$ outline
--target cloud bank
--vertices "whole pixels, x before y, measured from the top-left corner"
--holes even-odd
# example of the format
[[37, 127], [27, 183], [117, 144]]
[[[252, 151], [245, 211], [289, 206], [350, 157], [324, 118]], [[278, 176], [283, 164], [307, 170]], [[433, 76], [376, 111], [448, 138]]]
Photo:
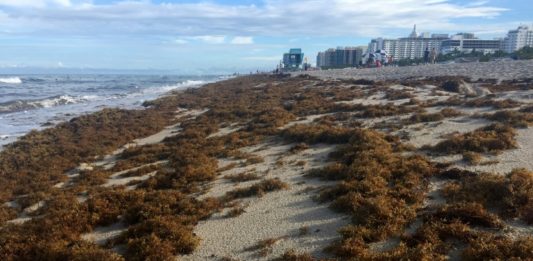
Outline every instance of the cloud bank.
[[[0, 32], [15, 34], [48, 35], [77, 35], [81, 36], [114, 35], [174, 35], [188, 37], [195, 37], [202, 42], [220, 44], [226, 41], [225, 36], [233, 36], [233, 39], [228, 38], [229, 42], [235, 44], [253, 44], [253, 38], [241, 35], [264, 36], [338, 36], [373, 37], [387, 31], [408, 29], [415, 23], [434, 30], [449, 31], [466, 27], [455, 23], [456, 20], [466, 18], [491, 18], [501, 15], [506, 9], [491, 6], [484, 1], [477, 1], [473, 4], [459, 4], [444, 0], [403, 0], [399, 1], [377, 0], [370, 1], [364, 0], [266, 0], [260, 5], [227, 5], [211, 2], [189, 3], [154, 3], [150, 1], [117, 1], [107, 4], [95, 4], [88, 0], [0, 0]], [[179, 42], [183, 43], [188, 40], [184, 38]]]

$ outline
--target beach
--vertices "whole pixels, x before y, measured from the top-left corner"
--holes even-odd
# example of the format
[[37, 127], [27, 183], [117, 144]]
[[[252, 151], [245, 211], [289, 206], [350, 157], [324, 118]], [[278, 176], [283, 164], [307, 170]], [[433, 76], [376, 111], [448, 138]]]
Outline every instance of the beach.
[[397, 67], [389, 66], [378, 68], [354, 69], [350, 68], [303, 72], [293, 74], [295, 75], [306, 74], [322, 78], [343, 79], [391, 80], [395, 80], [417, 77], [459, 76], [469, 77], [473, 80], [483, 79], [508, 80], [527, 78], [531, 77], [531, 71], [533, 68], [533, 60], [516, 61], [510, 60], [501, 60], [501, 61], [461, 63], [437, 64], [433, 64], [414, 66]]
[[77, 117], [49, 128], [29, 133], [0, 151], [0, 212], [0, 259], [30, 259], [40, 256], [71, 259], [88, 257], [109, 260], [348, 260], [386, 260], [426, 258], [458, 260], [527, 258], [533, 250], [533, 240], [529, 237], [533, 231], [533, 130], [533, 64], [532, 60], [335, 70], [303, 72], [290, 75], [260, 75], [243, 76], [172, 92], [155, 100], [145, 102], [143, 110], [109, 109]]
[[0, 75], [0, 149], [4, 145], [12, 142], [34, 129], [42, 129], [71, 119], [75, 117], [108, 108], [138, 109], [142, 108], [142, 103], [147, 100], [153, 100], [170, 91], [188, 88], [223, 79], [221, 76], [177, 76], [171, 75], [167, 76], [153, 75], [115, 75], [79, 74], [67, 75], [24, 74], [20, 75]]

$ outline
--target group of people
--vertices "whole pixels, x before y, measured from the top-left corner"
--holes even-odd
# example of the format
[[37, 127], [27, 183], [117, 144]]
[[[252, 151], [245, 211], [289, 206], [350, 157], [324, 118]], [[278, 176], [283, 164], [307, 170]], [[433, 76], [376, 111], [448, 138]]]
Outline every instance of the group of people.
[[429, 52], [429, 48], [426, 48], [424, 52], [424, 62], [427, 64], [432, 63], [430, 64], [435, 64], [438, 56], [438, 53], [437, 53], [435, 48], [432, 48], [431, 52], [430, 50]]
[[384, 66], [391, 65], [393, 64], [394, 60], [393, 56], [383, 52], [378, 52], [374, 53], [370, 53], [369, 56], [367, 63], [370, 66], [380, 67]]
[[[367, 64], [368, 67], [380, 67], [389, 65], [393, 65], [394, 60], [393, 56], [388, 54], [382, 50], [378, 50], [377, 52], [369, 54]], [[438, 53], [434, 47], [430, 52], [429, 48], [426, 48], [424, 52], [424, 63], [427, 64], [433, 64], [437, 63]]]

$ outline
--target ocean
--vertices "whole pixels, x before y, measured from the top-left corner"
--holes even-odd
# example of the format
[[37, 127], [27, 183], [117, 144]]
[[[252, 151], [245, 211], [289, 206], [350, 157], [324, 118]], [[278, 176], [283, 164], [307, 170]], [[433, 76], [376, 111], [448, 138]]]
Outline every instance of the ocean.
[[187, 76], [165, 75], [0, 75], [0, 149], [7, 144], [13, 142], [19, 137], [34, 129], [41, 129], [60, 122], [65, 121], [77, 116], [106, 108], [122, 108], [129, 109], [142, 108], [143, 101], [155, 99], [169, 91], [201, 86], [206, 83], [213, 82], [226, 78], [222, 76]]

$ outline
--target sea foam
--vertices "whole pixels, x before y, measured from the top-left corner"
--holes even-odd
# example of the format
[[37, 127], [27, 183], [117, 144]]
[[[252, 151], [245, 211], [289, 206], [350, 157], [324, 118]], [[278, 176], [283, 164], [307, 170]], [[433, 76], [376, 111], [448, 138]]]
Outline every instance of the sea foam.
[[22, 80], [18, 77], [8, 77], [4, 78], [0, 78], [0, 83], [13, 84], [21, 84], [22, 82]]
[[42, 108], [49, 108], [57, 106], [64, 105], [80, 103], [102, 99], [107, 99], [97, 96], [92, 95], [78, 96], [61, 95], [35, 100], [17, 100], [4, 103], [0, 103], [0, 113], [6, 113], [20, 111]]

